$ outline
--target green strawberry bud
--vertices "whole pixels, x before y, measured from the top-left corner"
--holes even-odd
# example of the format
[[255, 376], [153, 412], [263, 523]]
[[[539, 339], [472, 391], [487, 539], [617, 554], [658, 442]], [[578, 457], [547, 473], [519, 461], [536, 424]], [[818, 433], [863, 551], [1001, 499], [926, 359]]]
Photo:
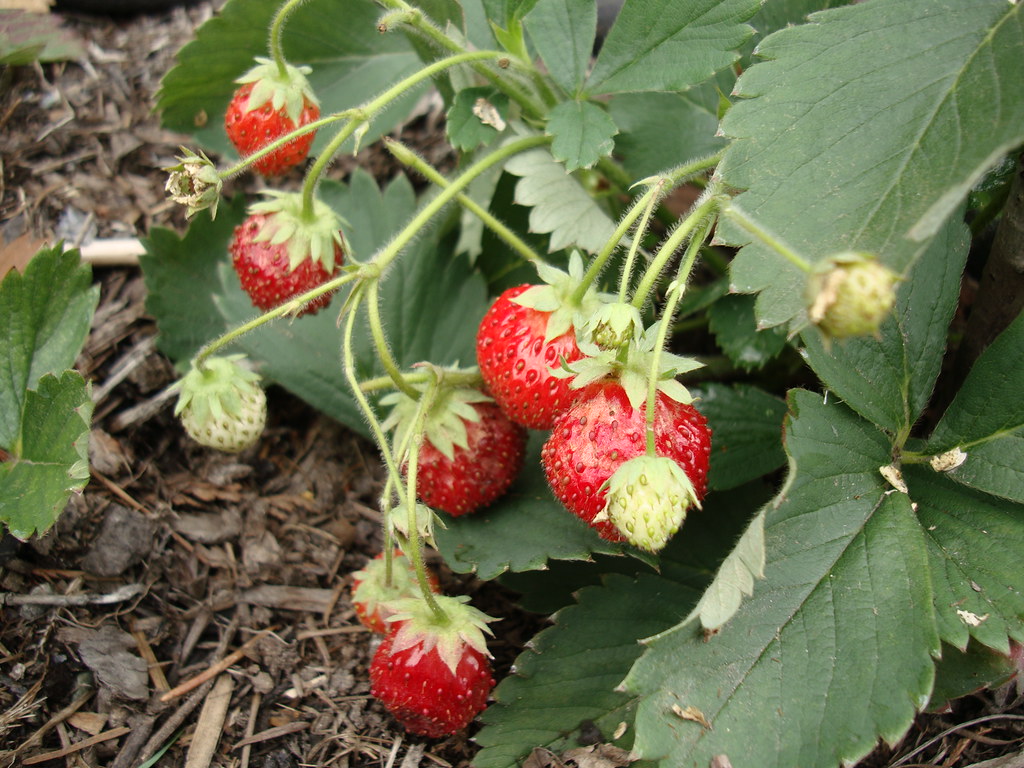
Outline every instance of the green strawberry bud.
[[188, 434], [200, 444], [230, 453], [237, 453], [253, 445], [258, 441], [265, 424], [267, 408], [265, 393], [258, 385], [259, 375], [240, 364], [243, 354], [224, 357], [211, 357], [198, 366], [194, 365], [185, 377], [171, 387], [180, 394], [175, 410]]
[[883, 265], [870, 253], [845, 252], [831, 257], [821, 262], [812, 274], [808, 284], [809, 319], [820, 328], [828, 339], [875, 334], [895, 303], [898, 275]]
[[625, 539], [635, 546], [651, 552], [660, 551], [681, 526], [691, 506], [701, 507], [692, 482], [681, 467], [672, 459], [661, 456], [642, 455], [626, 462], [616, 470], [608, 482], [606, 508], [593, 520], [597, 522], [606, 520], [614, 524]]
[[643, 332], [643, 321], [638, 310], [630, 304], [619, 302], [600, 305], [586, 321], [583, 326], [581, 336], [603, 350], [616, 350], [629, 342], [637, 340]]
[[184, 155], [178, 157], [179, 163], [174, 166], [164, 169], [170, 173], [165, 188], [171, 199], [176, 203], [187, 206], [186, 219], [201, 210], [210, 209], [211, 218], [215, 218], [223, 182], [213, 162], [204, 153], [196, 154], [183, 146]]

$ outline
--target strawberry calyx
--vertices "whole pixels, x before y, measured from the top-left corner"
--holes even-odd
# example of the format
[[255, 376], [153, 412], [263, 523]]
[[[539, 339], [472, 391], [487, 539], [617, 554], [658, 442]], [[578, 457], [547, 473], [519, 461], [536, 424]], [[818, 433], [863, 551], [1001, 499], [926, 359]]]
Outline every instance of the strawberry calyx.
[[397, 534], [404, 540], [413, 540], [417, 539], [434, 547], [434, 534], [435, 526], [446, 527], [443, 521], [433, 509], [422, 503], [415, 503], [414, 522], [415, 531], [410, 524], [410, 517], [407, 508], [403, 506], [392, 506], [383, 512], [385, 527], [393, 534]]
[[[448, 460], [454, 460], [455, 447], [468, 449], [467, 423], [478, 423], [481, 417], [473, 404], [494, 402], [492, 398], [477, 388], [463, 386], [451, 387], [442, 384], [436, 394], [424, 421], [423, 436]], [[403, 392], [395, 392], [381, 398], [381, 404], [393, 408], [381, 426], [386, 430], [394, 430], [394, 444], [400, 447], [406, 443], [417, 422], [420, 402]], [[424, 392], [428, 384], [415, 384], [414, 389]]]
[[252, 83], [253, 87], [244, 108], [245, 112], [251, 112], [269, 103], [275, 111], [283, 110], [290, 120], [297, 124], [306, 102], [319, 106], [317, 98], [306, 77], [312, 70], [309, 66], [298, 67], [284, 62], [280, 65], [272, 60], [265, 58], [256, 58], [257, 64], [235, 81], [239, 86]]
[[241, 415], [243, 397], [263, 390], [257, 385], [261, 377], [255, 372], [241, 364], [246, 355], [237, 354], [226, 356], [213, 356], [197, 364], [194, 361], [189, 371], [183, 378], [171, 385], [170, 390], [179, 392], [179, 397], [174, 410], [176, 416], [188, 407], [199, 421], [216, 420]]
[[493, 634], [486, 624], [498, 620], [467, 604], [470, 598], [466, 595], [454, 596], [437, 595], [433, 598], [437, 611], [421, 598], [404, 598], [389, 604], [395, 612], [386, 620], [395, 626], [391, 649], [396, 653], [420, 645], [424, 654], [436, 649], [438, 655], [454, 676], [466, 645], [485, 656], [491, 655], [487, 649], [485, 634]]
[[169, 389], [179, 395], [174, 411], [189, 434], [199, 443], [231, 453], [237, 453], [255, 444], [262, 433], [266, 418], [266, 395], [257, 383], [261, 377], [240, 362], [245, 355], [233, 355], [224, 357], [210, 357], [192, 365], [190, 371]]
[[289, 270], [293, 270], [307, 258], [322, 265], [329, 274], [333, 273], [336, 261], [337, 251], [344, 252], [345, 242], [342, 230], [343, 220], [330, 206], [318, 199], [313, 199], [311, 210], [307, 210], [301, 193], [267, 190], [263, 193], [271, 199], [250, 205], [249, 214], [264, 214], [266, 218], [254, 241], [276, 245], [285, 244], [289, 259]]
[[[387, 619], [393, 612], [392, 605], [401, 599], [420, 597], [422, 592], [412, 564], [400, 549], [394, 549], [391, 559], [390, 582], [388, 578], [387, 560], [382, 552], [353, 575], [352, 602], [362, 623], [370, 629], [383, 634], [388, 630]], [[435, 575], [428, 573], [428, 583], [434, 593], [440, 590]]]
[[164, 188], [174, 202], [186, 206], [186, 218], [190, 218], [198, 212], [205, 209], [210, 209], [211, 217], [215, 219], [223, 182], [215, 165], [203, 152], [198, 154], [182, 146], [183, 155], [177, 157], [178, 164], [164, 169], [170, 174]]
[[640, 548], [652, 552], [659, 552], [678, 530], [691, 507], [701, 508], [700, 499], [692, 482], [681, 466], [668, 457], [645, 454], [628, 460], [613, 473], [607, 482], [606, 506], [593, 518], [593, 523], [611, 522], [628, 542]]
[[578, 297], [579, 289], [585, 273], [582, 257], [578, 251], [574, 251], [570, 258], [567, 272], [545, 263], [537, 263], [536, 267], [543, 284], [534, 285], [511, 299], [515, 303], [548, 315], [544, 340], [546, 344], [574, 327], [579, 328], [585, 318], [591, 315], [604, 303], [608, 302], [608, 297], [590, 286]]
[[596, 381], [607, 378], [614, 378], [619, 380], [633, 408], [639, 409], [646, 400], [649, 392], [649, 379], [657, 356], [658, 375], [654, 390], [680, 403], [689, 404], [693, 402], [693, 397], [686, 388], [676, 380], [676, 376], [701, 368], [703, 364], [693, 358], [675, 355], [657, 347], [659, 327], [655, 325], [648, 328], [637, 337], [620, 347], [611, 349], [603, 349], [592, 342], [584, 342], [579, 345], [584, 357], [572, 363], [566, 363], [559, 369], [553, 369], [552, 374], [561, 378], [571, 378], [571, 389], [581, 389]]

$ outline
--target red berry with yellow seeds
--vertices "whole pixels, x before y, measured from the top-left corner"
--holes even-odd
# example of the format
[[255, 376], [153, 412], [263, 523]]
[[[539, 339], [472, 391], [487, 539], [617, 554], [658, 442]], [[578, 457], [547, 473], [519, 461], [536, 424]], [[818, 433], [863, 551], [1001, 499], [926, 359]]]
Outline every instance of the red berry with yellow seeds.
[[[422, 441], [418, 450], [416, 488], [417, 497], [425, 504], [454, 516], [469, 514], [492, 503], [507, 491], [522, 469], [525, 454], [526, 430], [512, 422], [490, 398], [479, 390], [468, 387], [442, 388], [436, 396], [430, 412], [426, 416]], [[417, 420], [418, 402], [401, 392], [382, 398], [382, 403], [395, 406], [385, 423], [386, 429], [395, 428], [395, 446], [401, 446], [407, 433]], [[408, 461], [403, 461], [402, 472], [408, 474]]]
[[[340, 218], [322, 202], [314, 203], [314, 216], [303, 215], [301, 194], [268, 192], [272, 199], [252, 206], [250, 215], [235, 229], [228, 249], [242, 288], [256, 307], [265, 312], [320, 286], [339, 273], [344, 255], [344, 240], [340, 230]], [[334, 291], [328, 291], [303, 305], [295, 312], [296, 316], [314, 314], [329, 304]]]
[[[625, 538], [612, 520], [598, 517], [606, 509], [608, 488], [607, 483], [623, 464], [646, 453], [646, 406], [641, 402], [635, 408], [621, 383], [609, 377], [592, 383], [578, 390], [576, 402], [558, 418], [542, 450], [542, 463], [546, 477], [555, 495], [569, 511], [594, 527], [601, 536], [611, 541], [621, 541]], [[706, 491], [710, 449], [710, 431], [703, 416], [691, 405], [678, 401], [659, 391], [656, 396], [654, 431], [655, 454], [673, 460], [685, 473], [691, 482], [696, 499], [702, 499]]]
[[[224, 122], [227, 136], [244, 159], [297, 129], [315, 122], [320, 116], [319, 106], [306, 78], [309, 68], [298, 68], [287, 64], [283, 69], [272, 62], [259, 58], [260, 63], [236, 82], [241, 84], [232, 97], [226, 112]], [[315, 137], [315, 130], [310, 130], [255, 161], [252, 166], [262, 175], [270, 177], [281, 175], [305, 160]]]
[[437, 738], [455, 733], [465, 728], [486, 705], [494, 680], [483, 633], [490, 618], [464, 603], [469, 598], [437, 596], [434, 600], [445, 616], [441, 620], [423, 599], [407, 599], [398, 604], [399, 610], [388, 620], [393, 626], [374, 654], [370, 669], [371, 694], [380, 700], [409, 733]]
[[502, 293], [486, 313], [479, 326], [476, 345], [478, 365], [488, 390], [508, 417], [518, 424], [535, 429], [550, 429], [555, 419], [572, 401], [574, 396], [568, 378], [557, 374], [564, 363], [572, 363], [583, 357], [576, 340], [576, 326], [600, 306], [604, 298], [591, 288], [577, 296], [583, 273], [582, 259], [574, 253], [567, 273], [547, 265], [538, 265], [538, 271], [545, 284], [516, 286]]

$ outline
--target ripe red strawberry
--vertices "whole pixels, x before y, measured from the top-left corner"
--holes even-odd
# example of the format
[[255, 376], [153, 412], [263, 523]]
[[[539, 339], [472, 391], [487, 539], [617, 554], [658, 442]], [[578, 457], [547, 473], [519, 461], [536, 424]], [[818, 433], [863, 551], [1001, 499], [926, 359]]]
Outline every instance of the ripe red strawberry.
[[[320, 119], [320, 108], [305, 76], [309, 68], [297, 68], [287, 64], [284, 75], [275, 63], [260, 59], [261, 64], [253, 68], [237, 81], [242, 84], [234, 93], [226, 112], [224, 122], [227, 135], [242, 157], [246, 157], [293, 131]], [[283, 146], [254, 162], [252, 167], [265, 176], [279, 176], [305, 160], [315, 137], [315, 131], [310, 131], [290, 141]]]
[[[514, 424], [488, 396], [473, 388], [452, 388], [440, 392], [426, 421], [423, 441], [419, 449], [416, 490], [418, 498], [429, 506], [455, 516], [468, 514], [488, 505], [503, 495], [521, 471], [525, 454], [526, 430]], [[403, 394], [397, 393], [381, 400], [386, 404], [394, 404], [395, 408], [385, 423], [386, 428], [396, 427], [395, 445], [401, 445], [406, 431], [415, 421], [417, 402]], [[403, 464], [402, 472], [407, 473], [407, 466]]]
[[[374, 632], [385, 635], [388, 630], [387, 620], [394, 612], [393, 604], [400, 599], [418, 596], [420, 592], [419, 584], [411, 563], [401, 550], [397, 548], [393, 550], [391, 581], [388, 585], [384, 552], [380, 553], [363, 568], [353, 574], [352, 595], [353, 606], [361, 623]], [[428, 582], [432, 593], [439, 593], [440, 587], [436, 574], [428, 570]]]
[[[622, 542], [623, 536], [609, 519], [594, 520], [606, 507], [607, 483], [615, 471], [626, 462], [646, 452], [646, 422], [645, 403], [634, 408], [621, 383], [612, 377], [591, 383], [578, 391], [575, 403], [558, 418], [542, 450], [542, 462], [546, 477], [557, 498], [573, 513], [595, 528], [604, 539]], [[698, 501], [705, 495], [710, 449], [710, 431], [703, 416], [691, 405], [682, 403], [659, 391], [656, 398], [654, 426], [656, 455], [671, 458], [681, 467], [692, 483]]]
[[[339, 272], [344, 253], [339, 217], [320, 201], [315, 204], [313, 217], [302, 216], [301, 194], [269, 193], [274, 199], [251, 206], [251, 215], [235, 229], [229, 247], [233, 265], [243, 288], [258, 309], [267, 311], [326, 282]], [[302, 307], [295, 315], [314, 314], [329, 304], [333, 293], [325, 293]]]
[[408, 610], [391, 617], [393, 628], [375, 652], [370, 668], [371, 694], [380, 700], [409, 733], [435, 738], [455, 733], [467, 726], [486, 705], [488, 696], [494, 684], [483, 633], [489, 618], [463, 602], [469, 598], [440, 596], [435, 599], [446, 615], [445, 622], [440, 622], [422, 599], [405, 600], [400, 604]]
[[583, 356], [577, 345], [573, 326], [548, 341], [546, 337], [551, 312], [537, 310], [517, 303], [515, 299], [533, 286], [522, 285], [507, 290], [499, 296], [486, 313], [479, 327], [476, 344], [478, 365], [489, 391], [509, 418], [521, 425], [536, 429], [550, 429], [556, 417], [567, 407], [573, 398], [569, 379], [553, 376], [550, 369], [559, 367], [562, 358], [571, 363]]

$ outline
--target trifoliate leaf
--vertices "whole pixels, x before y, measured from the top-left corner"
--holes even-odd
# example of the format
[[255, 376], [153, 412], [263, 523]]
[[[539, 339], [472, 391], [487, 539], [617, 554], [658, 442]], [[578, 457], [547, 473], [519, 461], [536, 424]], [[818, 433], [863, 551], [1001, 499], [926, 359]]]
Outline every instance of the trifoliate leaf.
[[[738, 99], [722, 122], [722, 133], [735, 138], [718, 169], [724, 184], [745, 191], [736, 199], [747, 216], [810, 262], [847, 249], [877, 253], [882, 263], [901, 274], [913, 263], [974, 184], [1008, 150], [1024, 141], [1024, 104], [1019, 83], [1024, 82], [1024, 28], [1021, 5], [1000, 0], [871, 0], [814, 14], [805, 25], [782, 29], [761, 42], [758, 53], [767, 60], [750, 67], [737, 82]], [[734, 224], [724, 221], [717, 235], [725, 242], [744, 246], [732, 266], [732, 284], [737, 292], [758, 292], [757, 317], [764, 326], [799, 321], [804, 309], [804, 272]]]

